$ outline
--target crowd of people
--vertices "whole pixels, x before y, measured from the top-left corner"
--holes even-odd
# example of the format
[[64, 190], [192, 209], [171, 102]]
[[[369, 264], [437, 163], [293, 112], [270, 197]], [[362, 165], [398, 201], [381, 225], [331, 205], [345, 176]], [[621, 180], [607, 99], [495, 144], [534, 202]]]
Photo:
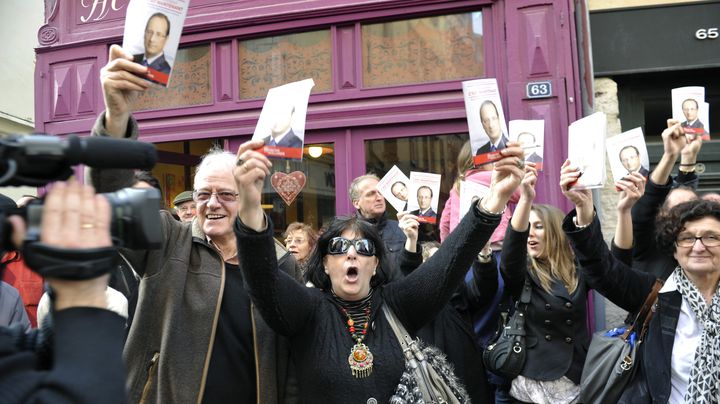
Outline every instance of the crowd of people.
[[[418, 211], [388, 217], [376, 175], [369, 173], [353, 180], [348, 191], [356, 215], [335, 218], [320, 230], [299, 221], [279, 230], [260, 205], [264, 185], [273, 164], [261, 151], [263, 140], [245, 142], [235, 153], [213, 148], [196, 169], [192, 189], [174, 197], [172, 209], [159, 212], [163, 242], [158, 249], [133, 250], [111, 246], [108, 201], [95, 194], [130, 187], [160, 187], [151, 176], [128, 169], [93, 169], [86, 173], [91, 185], [56, 183], [45, 200], [41, 242], [61, 253], [71, 266], [96, 253], [108, 258], [107, 275], [89, 280], [47, 279], [47, 291], [31, 323], [18, 295], [1, 290], [0, 303], [0, 402], [273, 403], [311, 402], [375, 403], [395, 400], [407, 359], [383, 310], [391, 311], [411, 334], [443, 351], [472, 403], [579, 403], [583, 368], [592, 336], [588, 328], [588, 294], [593, 289], [632, 314], [639, 310], [657, 278], [664, 282], [642, 348], [639, 369], [621, 395], [621, 403], [720, 403], [720, 205], [716, 195], [699, 196], [697, 175], [692, 171], [702, 144], [700, 136], [686, 136], [679, 122], [670, 121], [662, 135], [663, 155], [652, 173], [633, 172], [614, 183], [620, 195], [616, 208], [617, 223], [610, 247], [604, 241], [591, 192], [573, 187], [582, 172], [568, 160], [562, 165], [559, 188], [574, 207], [567, 215], [557, 207], [536, 202], [537, 167], [524, 159], [522, 144], [504, 139], [499, 161], [475, 168], [469, 141], [458, 154], [458, 177], [439, 221], [441, 242], [423, 243]], [[92, 134], [134, 141], [139, 136], [139, 126], [132, 115], [132, 95], [150, 86], [141, 76], [148, 68], [114, 45], [100, 76], [106, 109], [97, 119]], [[525, 309], [526, 359], [518, 375], [509, 380], [484, 369], [482, 353], [496, 329], [499, 307], [512, 307], [526, 288], [530, 297]], [[459, 212], [459, 181], [474, 181], [489, 188], [488, 194], [474, 201], [468, 212]], [[17, 250], [22, 250], [23, 220], [11, 216]], [[3, 261], [23, 259], [16, 252]], [[670, 176], [679, 158], [679, 175]], [[283, 233], [284, 244], [275, 238], [276, 230]]]

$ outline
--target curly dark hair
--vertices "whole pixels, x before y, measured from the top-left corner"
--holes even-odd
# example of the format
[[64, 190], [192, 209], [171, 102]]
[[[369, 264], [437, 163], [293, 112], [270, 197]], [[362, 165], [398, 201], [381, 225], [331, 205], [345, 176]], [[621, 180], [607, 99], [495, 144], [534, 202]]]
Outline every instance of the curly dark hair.
[[698, 199], [681, 203], [672, 208], [664, 216], [658, 216], [658, 220], [656, 223], [656, 238], [657, 244], [660, 250], [672, 256], [676, 249], [675, 241], [680, 233], [685, 227], [685, 223], [698, 220], [707, 217], [713, 217], [720, 222], [720, 203], [712, 201]]
[[331, 284], [329, 276], [325, 273], [323, 260], [327, 254], [328, 244], [332, 238], [340, 236], [345, 230], [351, 230], [355, 233], [356, 237], [364, 237], [371, 241], [375, 247], [375, 256], [378, 260], [378, 265], [376, 273], [370, 280], [370, 286], [373, 288], [385, 284], [388, 280], [388, 276], [386, 270], [384, 269], [386, 253], [383, 241], [376, 227], [356, 216], [350, 216], [348, 217], [336, 217], [318, 239], [317, 243], [309, 259], [308, 268], [305, 274], [305, 280], [312, 283], [314, 286], [324, 290], [331, 290]]

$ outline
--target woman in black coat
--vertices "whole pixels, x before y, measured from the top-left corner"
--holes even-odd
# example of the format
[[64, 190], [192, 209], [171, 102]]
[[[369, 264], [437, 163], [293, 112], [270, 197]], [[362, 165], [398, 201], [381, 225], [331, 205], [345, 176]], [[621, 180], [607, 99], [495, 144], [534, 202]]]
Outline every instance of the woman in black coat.
[[465, 275], [468, 268], [499, 222], [506, 202], [522, 178], [522, 149], [513, 144], [502, 151], [503, 158], [496, 163], [491, 195], [476, 204], [434, 256], [409, 275], [391, 283], [386, 283], [385, 255], [381, 238], [373, 227], [355, 217], [336, 219], [319, 239], [308, 268], [309, 278], [317, 288], [306, 288], [278, 271], [272, 238], [272, 224], [259, 205], [264, 178], [269, 174], [270, 161], [254, 149], [262, 146], [262, 142], [249, 142], [240, 147], [235, 175], [241, 198], [238, 221], [236, 225], [240, 263], [252, 300], [262, 313], [263, 319], [277, 332], [290, 338], [292, 357], [298, 373], [301, 401], [306, 402], [350, 403], [387, 402], [393, 394], [405, 366], [404, 355], [387, 319], [382, 313], [382, 306], [387, 305], [412, 334], [434, 317], [447, 302]]
[[521, 187], [521, 196], [507, 230], [502, 252], [501, 268], [506, 284], [514, 299], [518, 300], [526, 278], [531, 286], [531, 297], [526, 316], [526, 361], [520, 375], [511, 381], [510, 395], [520, 402], [547, 403], [572, 403], [579, 395], [579, 381], [589, 342], [586, 326], [586, 304], [588, 287], [582, 276], [578, 273], [570, 245], [561, 228], [563, 213], [553, 206], [533, 204], [538, 171], [529, 163]]

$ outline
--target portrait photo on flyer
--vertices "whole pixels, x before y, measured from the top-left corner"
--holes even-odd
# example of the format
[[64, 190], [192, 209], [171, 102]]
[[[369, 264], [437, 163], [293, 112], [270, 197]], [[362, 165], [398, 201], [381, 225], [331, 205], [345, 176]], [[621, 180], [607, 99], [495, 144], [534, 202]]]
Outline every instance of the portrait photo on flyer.
[[144, 78], [150, 81], [168, 87], [172, 70], [176, 57], [182, 31], [190, 0], [132, 0], [128, 5], [126, 14], [122, 47], [128, 52], [132, 54], [134, 62], [147, 66], [148, 70]]
[[441, 174], [421, 172], [410, 172], [410, 181], [408, 210], [412, 214], [417, 216], [419, 222], [433, 224], [437, 224], [437, 213], [439, 201], [439, 194], [441, 182]]
[[509, 137], [511, 141], [516, 141], [520, 143], [525, 153], [525, 162], [533, 162], [538, 171], [543, 171], [544, 137], [545, 120], [511, 120], [509, 123]]
[[649, 174], [649, 159], [642, 129], [638, 127], [609, 138], [606, 141], [607, 154], [614, 182], [622, 179], [631, 173], [637, 172], [647, 178]]
[[267, 157], [302, 160], [307, 109], [310, 94], [315, 82], [311, 78], [275, 87], [269, 90], [259, 117], [252, 139], [257, 140], [263, 140], [264, 144], [262, 151]]
[[474, 156], [473, 161], [475, 165], [481, 165], [499, 160], [501, 156], [499, 150], [505, 148], [508, 141], [508, 131], [496, 78], [463, 81], [462, 85], [471, 146]]
[[680, 122], [684, 132], [688, 135], [698, 135], [702, 136], [702, 140], [710, 140], [709, 131], [710, 133], [709, 120], [710, 114], [709, 105], [705, 100], [705, 88], [700, 86], [688, 86], [686, 87], [675, 88], [671, 90], [672, 118]]
[[390, 203], [397, 212], [403, 212], [408, 210], [408, 200], [410, 180], [395, 164], [381, 179], [378, 183], [377, 188], [378, 190], [388, 203]]

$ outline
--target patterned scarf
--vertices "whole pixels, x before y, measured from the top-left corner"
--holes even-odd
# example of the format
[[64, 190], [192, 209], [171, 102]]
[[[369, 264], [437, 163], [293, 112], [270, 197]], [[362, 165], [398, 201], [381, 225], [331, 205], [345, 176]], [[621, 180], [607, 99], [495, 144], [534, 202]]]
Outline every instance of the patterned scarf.
[[713, 297], [709, 307], [705, 300], [695, 285], [687, 277], [683, 270], [678, 265], [673, 274], [678, 290], [684, 299], [688, 302], [691, 309], [695, 314], [697, 319], [703, 326], [701, 338], [695, 352], [695, 358], [691, 372], [688, 388], [684, 398], [686, 403], [705, 403], [709, 404], [720, 403], [720, 391], [718, 387], [720, 379], [720, 284]]

